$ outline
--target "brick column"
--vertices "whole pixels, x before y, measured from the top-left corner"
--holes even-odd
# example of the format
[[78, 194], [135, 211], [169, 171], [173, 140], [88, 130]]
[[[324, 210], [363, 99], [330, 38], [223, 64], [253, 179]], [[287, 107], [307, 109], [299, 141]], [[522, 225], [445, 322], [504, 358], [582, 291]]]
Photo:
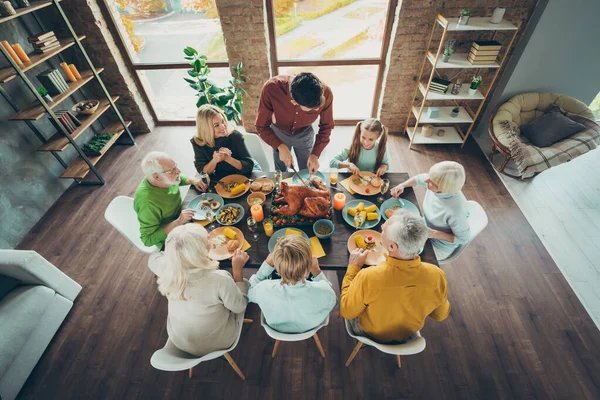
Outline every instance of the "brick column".
[[[121, 54], [115, 41], [120, 38], [114, 38], [96, 1], [65, 0], [61, 4], [76, 33], [80, 35], [86, 35], [86, 39], [82, 43], [96, 68], [101, 67], [106, 68], [100, 76], [111, 95], [119, 95], [120, 99], [116, 104], [125, 120], [132, 121], [131, 130], [138, 133], [148, 133], [154, 128], [154, 122], [148, 107], [145, 102], [133, 77], [124, 60], [125, 55]], [[84, 60], [80, 56], [80, 64]], [[109, 0], [106, 4], [112, 4]]]
[[230, 66], [234, 66], [241, 60], [244, 65], [244, 74], [248, 80], [244, 88], [249, 94], [244, 97], [243, 108], [243, 126], [247, 132], [256, 132], [255, 125], [256, 114], [260, 92], [265, 81], [270, 78], [268, 40], [267, 42], [268, 32], [266, 22], [266, 14], [263, 0], [216, 0], [217, 7], [226, 44], [226, 48]]

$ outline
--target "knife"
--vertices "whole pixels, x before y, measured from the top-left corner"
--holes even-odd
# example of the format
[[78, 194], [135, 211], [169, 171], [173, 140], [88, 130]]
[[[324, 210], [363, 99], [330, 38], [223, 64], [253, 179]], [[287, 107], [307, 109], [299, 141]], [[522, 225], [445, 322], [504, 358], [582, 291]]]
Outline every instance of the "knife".
[[309, 187], [302, 177], [300, 175], [293, 164], [292, 163], [291, 167], [295, 174], [300, 180], [303, 184], [304, 186]]

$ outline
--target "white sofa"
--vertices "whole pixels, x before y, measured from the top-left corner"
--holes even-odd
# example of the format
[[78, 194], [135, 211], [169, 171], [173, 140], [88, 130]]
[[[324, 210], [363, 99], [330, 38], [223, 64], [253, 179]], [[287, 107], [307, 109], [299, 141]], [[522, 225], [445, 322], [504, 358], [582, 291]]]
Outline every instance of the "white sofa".
[[0, 399], [10, 400], [15, 398], [72, 307], [82, 287], [34, 251], [10, 250], [0, 250]]

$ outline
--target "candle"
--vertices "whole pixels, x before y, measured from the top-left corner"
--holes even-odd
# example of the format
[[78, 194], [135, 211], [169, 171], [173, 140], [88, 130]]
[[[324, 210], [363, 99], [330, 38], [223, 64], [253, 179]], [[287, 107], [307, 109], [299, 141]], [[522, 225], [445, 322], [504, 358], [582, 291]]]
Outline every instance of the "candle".
[[274, 226], [272, 220], [268, 219], [263, 221], [263, 226], [265, 233], [268, 237], [271, 237], [273, 235], [274, 231]]
[[264, 219], [264, 215], [262, 206], [260, 205], [255, 205], [251, 207], [251, 214], [254, 219], [258, 222], [262, 221]]
[[77, 80], [69, 67], [66, 62], [61, 62], [60, 65], [69, 80], [69, 81], [74, 82]]
[[69, 68], [77, 80], [82, 78], [80, 74], [74, 64], [69, 64]]
[[12, 47], [15, 52], [19, 58], [23, 63], [30, 63], [31, 61], [30, 59], [23, 49], [19, 43], [17, 43], [12, 45]]
[[342, 193], [336, 193], [334, 197], [334, 209], [338, 210], [342, 210], [344, 207], [346, 199], [346, 196]]
[[24, 64], [23, 63], [19, 57], [17, 55], [13, 49], [7, 41], [6, 40], [1, 42], [3, 44], [2, 45], [11, 57], [15, 62], [16, 64], [20, 65]]

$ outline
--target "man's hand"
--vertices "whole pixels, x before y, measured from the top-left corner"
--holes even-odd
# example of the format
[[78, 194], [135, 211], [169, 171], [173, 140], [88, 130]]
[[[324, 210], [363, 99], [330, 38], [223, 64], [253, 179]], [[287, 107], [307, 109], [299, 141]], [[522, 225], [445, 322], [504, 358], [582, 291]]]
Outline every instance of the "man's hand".
[[356, 165], [352, 163], [349, 163], [348, 168], [349, 171], [353, 174], [359, 174], [360, 171]]
[[[204, 192], [208, 189], [208, 184], [203, 182], [202, 181], [199, 177], [188, 177], [186, 182], [192, 185], [198, 190]], [[210, 179], [209, 177], [209, 181], [210, 183]]]
[[274, 264], [273, 257], [272, 253], [269, 253], [266, 260], [265, 261], [266, 263], [272, 267], [274, 267]]
[[218, 163], [222, 161], [224, 161], [227, 156], [225, 153], [217, 151], [213, 152], [213, 161], [217, 162]]
[[377, 169], [376, 174], [379, 177], [385, 174], [387, 170], [388, 166], [384, 164]]
[[317, 257], [313, 256], [312, 259], [312, 263], [310, 269], [310, 271], [313, 276], [314, 277], [318, 276], [321, 272], [321, 271]]
[[293, 158], [289, 148], [285, 144], [281, 144], [278, 148], [279, 154], [279, 159], [289, 168], [292, 166], [293, 162]]
[[368, 251], [364, 249], [357, 248], [352, 251], [349, 258], [349, 262], [347, 263], [361, 267], [365, 264], [367, 256], [368, 256]]
[[182, 225], [190, 221], [195, 213], [196, 213], [196, 210], [192, 209], [185, 209], [183, 210], [182, 210], [178, 218], [177, 219], [179, 225]]
[[319, 163], [317, 155], [311, 154], [308, 159], [307, 163], [307, 167], [311, 175], [314, 174], [318, 171], [319, 167]]
[[403, 192], [404, 188], [401, 183], [395, 187], [391, 189], [391, 193], [392, 197], [398, 198]]

